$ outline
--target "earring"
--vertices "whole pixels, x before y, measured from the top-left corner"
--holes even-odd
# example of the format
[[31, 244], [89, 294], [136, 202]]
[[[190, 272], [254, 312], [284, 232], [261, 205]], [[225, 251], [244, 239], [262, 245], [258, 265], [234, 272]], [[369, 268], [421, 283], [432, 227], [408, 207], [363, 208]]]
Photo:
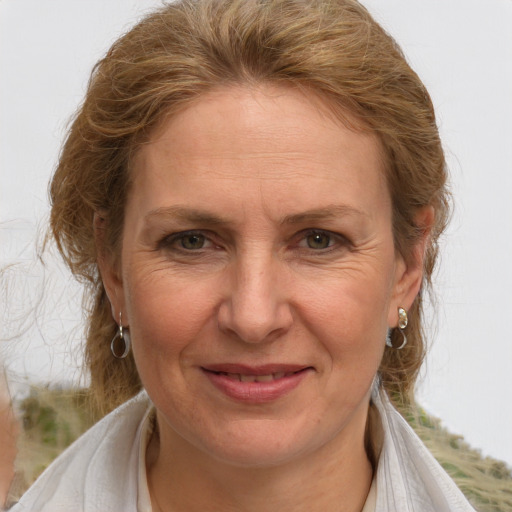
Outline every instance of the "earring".
[[[398, 347], [396, 347], [397, 351], [403, 349], [406, 345], [408, 341], [404, 331], [408, 324], [408, 318], [407, 313], [405, 309], [399, 306], [398, 311], [398, 328], [403, 338], [402, 344]], [[389, 328], [386, 338], [386, 345], [389, 347], [394, 348], [391, 341], [391, 331]]]
[[[127, 327], [123, 328], [122, 321], [122, 315], [120, 311], [119, 316], [119, 321], [118, 330], [112, 340], [110, 345], [111, 351], [114, 357], [118, 359], [124, 359], [128, 355], [130, 351], [131, 345], [130, 335]], [[121, 351], [117, 349], [121, 349], [121, 345], [125, 345], [124, 346]]]

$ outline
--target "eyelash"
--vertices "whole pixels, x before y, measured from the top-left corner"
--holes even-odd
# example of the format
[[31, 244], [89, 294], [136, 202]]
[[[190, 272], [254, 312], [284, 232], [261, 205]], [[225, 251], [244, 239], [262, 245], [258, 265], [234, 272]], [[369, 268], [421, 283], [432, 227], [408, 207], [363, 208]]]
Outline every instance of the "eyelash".
[[213, 244], [212, 240], [211, 242], [212, 235], [207, 232], [199, 230], [192, 230], [180, 232], [165, 236], [158, 244], [158, 249], [172, 250], [189, 254], [197, 253], [201, 251], [203, 247], [199, 248], [198, 250], [188, 249], [184, 247], [176, 247], [175, 244], [181, 241], [182, 243], [188, 237], [198, 236], [199, 237], [203, 237], [205, 241], [209, 242]]
[[[343, 235], [326, 230], [320, 229], [308, 229], [298, 233], [291, 238], [300, 240], [295, 246], [298, 250], [318, 254], [326, 254], [341, 248], [346, 248], [351, 245], [350, 241]], [[209, 244], [214, 247], [221, 247], [212, 240], [213, 234], [207, 231], [197, 230], [189, 230], [168, 235], [161, 239], [158, 244], [158, 249], [168, 250], [190, 255], [200, 255], [206, 250], [212, 248], [203, 246], [197, 249], [188, 249], [182, 245], [186, 238], [196, 236], [204, 238], [205, 243]], [[302, 242], [307, 244], [308, 237], [317, 235], [328, 237], [328, 246], [323, 248], [314, 248], [306, 246], [301, 246]], [[181, 241], [181, 247], [175, 245]]]
[[[313, 229], [301, 233], [300, 243], [304, 242], [308, 245], [304, 246], [300, 246], [301, 248], [315, 252], [328, 252], [335, 247], [336, 243], [340, 241], [340, 235], [327, 231], [323, 230]], [[326, 237], [328, 245], [322, 248], [314, 248], [309, 245], [308, 237]]]

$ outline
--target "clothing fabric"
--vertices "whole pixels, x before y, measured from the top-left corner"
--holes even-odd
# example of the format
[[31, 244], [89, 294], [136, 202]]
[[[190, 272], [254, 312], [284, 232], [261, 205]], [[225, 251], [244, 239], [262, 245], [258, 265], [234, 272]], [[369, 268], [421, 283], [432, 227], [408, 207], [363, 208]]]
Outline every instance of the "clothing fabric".
[[470, 512], [474, 510], [462, 493], [425, 446], [406, 421], [392, 405], [384, 391], [380, 390], [373, 393], [372, 398], [380, 414], [384, 436], [383, 447], [379, 458], [376, 481], [377, 487], [376, 512], [406, 511], [411, 512]]
[[[10, 512], [152, 512], [151, 503], [146, 479], [145, 454], [152, 430], [152, 413], [154, 409], [146, 393], [142, 392], [101, 420], [53, 462]], [[383, 440], [376, 474], [363, 512], [475, 512], [461, 492], [433, 457], [411, 428], [391, 404], [384, 391], [375, 389], [372, 395], [372, 400], [378, 410], [382, 425]]]
[[146, 393], [142, 392], [106, 416], [76, 441], [49, 466], [19, 501], [8, 512], [152, 512], [145, 472], [145, 449], [148, 441], [150, 418], [152, 406]]

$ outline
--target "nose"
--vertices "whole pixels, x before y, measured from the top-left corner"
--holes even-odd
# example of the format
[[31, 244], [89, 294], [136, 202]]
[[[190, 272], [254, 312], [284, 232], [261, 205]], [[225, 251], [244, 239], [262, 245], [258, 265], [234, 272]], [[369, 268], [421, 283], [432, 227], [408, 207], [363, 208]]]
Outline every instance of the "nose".
[[269, 258], [248, 257], [233, 267], [225, 283], [226, 289], [225, 298], [222, 302], [218, 311], [218, 322], [220, 330], [246, 343], [254, 344], [272, 341], [286, 333], [292, 325], [293, 317], [290, 303], [287, 297], [284, 274], [278, 263]]

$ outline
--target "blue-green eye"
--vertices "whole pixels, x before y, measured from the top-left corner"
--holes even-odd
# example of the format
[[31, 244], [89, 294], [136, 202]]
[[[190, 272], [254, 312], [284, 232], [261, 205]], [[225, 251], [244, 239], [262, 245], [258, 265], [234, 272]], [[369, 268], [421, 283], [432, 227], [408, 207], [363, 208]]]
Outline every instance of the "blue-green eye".
[[320, 250], [325, 249], [331, 246], [331, 236], [324, 232], [314, 232], [306, 235], [306, 241], [308, 248], [313, 249]]
[[179, 242], [182, 248], [189, 250], [198, 250], [204, 247], [207, 238], [203, 235], [195, 233], [190, 233], [184, 235], [179, 238]]

